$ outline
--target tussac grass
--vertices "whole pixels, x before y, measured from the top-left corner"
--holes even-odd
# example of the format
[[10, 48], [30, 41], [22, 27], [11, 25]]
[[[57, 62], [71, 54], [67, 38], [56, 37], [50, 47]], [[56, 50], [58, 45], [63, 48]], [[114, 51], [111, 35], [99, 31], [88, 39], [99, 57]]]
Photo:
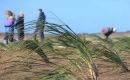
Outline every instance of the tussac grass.
[[[46, 26], [45, 31], [51, 34], [53, 34], [54, 37], [55, 35], [54, 41], [52, 38], [48, 38], [44, 43], [38, 43], [30, 40], [14, 43], [16, 44], [9, 44], [10, 48], [11, 46], [10, 50], [13, 49], [17, 51], [22, 49], [25, 50], [30, 50], [35, 52], [42, 57], [45, 62], [48, 63], [49, 63], [49, 59], [45, 53], [43, 49], [48, 49], [49, 53], [52, 53], [58, 56], [61, 56], [70, 61], [71, 64], [77, 68], [80, 72], [80, 73], [85, 74], [85, 77], [87, 77], [91, 80], [97, 80], [97, 79], [99, 75], [97, 67], [94, 61], [93, 60], [93, 56], [97, 58], [102, 58], [106, 60], [107, 61], [114, 63], [118, 65], [127, 72], [128, 71], [129, 71], [128, 67], [125, 65], [121, 57], [121, 56], [117, 55], [121, 52], [119, 51], [125, 51], [129, 50], [130, 38], [127, 37], [120, 39], [116, 42], [111, 41], [107, 41], [98, 36], [94, 36], [101, 42], [95, 43], [85, 40], [85, 38], [82, 38], [78, 35], [66, 25], [60, 25], [52, 23], [46, 23]], [[48, 79], [55, 79], [60, 80], [71, 74], [71, 72], [69, 73], [64, 72], [62, 73], [61, 74], [62, 70], [60, 71], [56, 71], [50, 76], [49, 74], [41, 75], [37, 77], [34, 78], [34, 80], [38, 80], [43, 79], [47, 80]], [[31, 21], [33, 22], [28, 22], [26, 26], [30, 26], [24, 31], [28, 31], [34, 29], [33, 26], [35, 22], [36, 21]], [[82, 71], [83, 65], [85, 65], [88, 69], [87, 68], [88, 73], [87, 74]], [[67, 54], [74, 53], [74, 52], [79, 56], [76, 60], [74, 55], [73, 57], [74, 54], [71, 55], [71, 59]], [[65, 47], [59, 50], [58, 51], [58, 47], [54, 47], [56, 46], [61, 46]], [[66, 50], [66, 48], [72, 49], [70, 50]], [[5, 46], [1, 44], [2, 48], [3, 47]], [[71, 51], [74, 50], [76, 51]], [[97, 55], [99, 56], [94, 56]], [[48, 50], [44, 50], [46, 51]], [[28, 77], [27, 79], [29, 79]]]
[[[120, 50], [118, 52], [120, 52], [120, 51], [126, 51], [129, 50], [129, 37], [122, 38], [118, 39], [118, 41], [112, 42], [109, 43], [109, 42], [105, 42], [103, 43], [101, 42], [101, 43], [92, 43], [92, 42], [89, 42], [89, 43], [88, 42], [85, 42], [86, 43], [86, 45], [89, 45], [87, 46], [89, 52], [93, 53], [91, 54], [92, 58], [94, 57], [95, 58], [96, 57], [96, 58], [102, 58], [102, 59], [105, 59], [105, 61], [109, 61], [109, 62], [117, 64], [118, 65], [125, 69], [125, 70], [127, 70], [127, 67], [124, 65], [123, 60], [121, 59], [121, 56], [117, 55], [121, 53], [116, 53], [117, 50]], [[72, 57], [75, 57], [75, 55], [81, 56], [79, 55], [81, 53], [76, 49], [76, 47], [75, 48], [73, 44], [71, 44], [70, 43], [66, 45], [66, 44], [61, 43], [61, 42], [57, 43], [58, 41], [55, 38], [52, 38], [50, 37], [49, 39], [46, 39], [45, 43], [44, 44], [40, 44], [40, 45], [38, 43], [39, 47], [41, 47], [42, 50], [47, 49], [47, 50], [45, 50], [45, 53], [46, 51], [48, 52], [49, 51], [49, 53], [46, 53], [46, 54], [51, 54], [51, 55], [59, 56], [59, 55], [65, 58], [65, 59], [70, 59], [70, 62], [76, 66], [77, 68], [82, 68], [81, 63], [82, 63], [82, 60], [78, 57], [79, 58], [79, 60], [77, 58], [72, 58]], [[44, 79], [44, 80], [51, 80], [52, 79], [52, 80], [57, 77], [60, 79], [60, 77], [59, 77], [61, 75], [63, 77], [63, 76], [66, 76], [67, 77], [70, 73], [68, 75], [67, 74], [61, 74], [59, 75], [59, 73], [56, 73], [52, 75], [52, 77], [50, 79], [48, 79], [49, 76], [48, 74], [45, 74], [45, 75], [42, 74], [33, 78], [27, 78], [28, 79], [40, 80], [40, 79]], [[19, 42], [15, 44], [11, 44], [7, 46], [8, 47], [8, 46], [12, 46], [13, 45], [13, 46], [16, 46], [18, 48], [18, 46], [24, 49], [23, 50], [30, 49], [30, 50], [34, 50], [35, 53], [36, 47], [38, 47], [38, 46], [34, 45], [33, 47], [32, 45], [27, 45], [23, 47], [22, 45], [24, 43], [20, 42], [20, 43]], [[54, 48], [54, 46], [59, 46], [59, 45], [65, 46], [67, 48], [59, 49], [59, 48]], [[34, 44], [35, 42], [33, 43], [33, 41], [28, 41], [26, 42], [26, 41], [24, 41], [25, 43], [31, 43], [31, 44]], [[118, 48], [119, 46], [116, 45], [121, 45], [123, 47], [122, 49]], [[15, 47], [16, 51], [19, 49], [16, 49]], [[49, 42], [51, 42], [50, 44]], [[122, 42], [124, 42], [123, 44]], [[69, 56], [71, 56], [71, 58]], [[73, 59], [72, 61], [71, 59]], [[70, 78], [70, 80], [72, 79]], [[125, 40], [125, 41], [122, 41]], [[128, 44], [127, 41], [128, 41]], [[116, 52], [115, 49], [116, 49]], [[71, 46], [73, 46], [71, 47]], [[124, 47], [124, 46], [126, 46]], [[38, 51], [38, 52], [40, 52]], [[70, 55], [70, 54], [72, 54]], [[104, 57], [106, 57], [104, 58]], [[99, 74], [99, 75], [101, 75]], [[50, 40], [50, 41], [49, 40]], [[55, 41], [56, 41], [56, 42]], [[32, 43], [31, 42], [32, 42]], [[22, 43], [22, 44], [21, 44]], [[25, 44], [24, 44], [25, 45]], [[63, 45], [62, 44], [63, 44]], [[69, 46], [68, 46], [69, 45]], [[4, 47], [4, 46], [3, 46]], [[116, 47], [117, 47], [117, 48]], [[35, 49], [34, 49], [35, 48]], [[78, 60], [78, 61], [77, 60]], [[81, 62], [80, 61], [81, 61]], [[62, 70], [61, 70], [62, 71]], [[59, 71], [60, 72], [60, 71]], [[47, 79], [46, 79], [47, 78]], [[65, 78], [66, 79], [66, 78]]]

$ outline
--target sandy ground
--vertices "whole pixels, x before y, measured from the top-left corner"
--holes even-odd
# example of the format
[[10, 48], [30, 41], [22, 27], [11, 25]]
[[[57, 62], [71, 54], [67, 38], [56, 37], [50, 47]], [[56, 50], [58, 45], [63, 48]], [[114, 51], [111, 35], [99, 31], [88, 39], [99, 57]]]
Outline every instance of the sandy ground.
[[[0, 50], [0, 80], [25, 80], [26, 77], [28, 77], [39, 74], [44, 73], [53, 72], [57, 67], [56, 65], [52, 64], [47, 64], [42, 61], [42, 60], [37, 54], [33, 53], [29, 54], [28, 52], [17, 52], [12, 54], [8, 53], [5, 51], [4, 50]], [[122, 72], [120, 67], [117, 66], [113, 64], [108, 62], [103, 62], [105, 61], [95, 59], [95, 61], [98, 67], [100, 75], [98, 79], [99, 80], [130, 80], [130, 73], [128, 72]], [[56, 64], [66, 64], [67, 62], [66, 60], [58, 57], [54, 57], [50, 56], [50, 61]], [[127, 54], [122, 55], [126, 58], [125, 63], [126, 61], [128, 66], [130, 69], [130, 56], [127, 55], [129, 54]]]

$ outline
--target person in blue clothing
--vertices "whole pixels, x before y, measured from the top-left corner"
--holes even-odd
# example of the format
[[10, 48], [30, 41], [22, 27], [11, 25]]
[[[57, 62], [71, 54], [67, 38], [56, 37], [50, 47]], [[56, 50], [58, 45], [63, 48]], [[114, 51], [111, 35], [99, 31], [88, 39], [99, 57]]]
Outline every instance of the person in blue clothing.
[[5, 32], [4, 43], [7, 44], [9, 43], [10, 42], [8, 41], [13, 42], [14, 38], [14, 24], [15, 20], [13, 16], [13, 13], [10, 11], [6, 11], [5, 15], [7, 18], [6, 22], [4, 26], [5, 28]]
[[46, 17], [42, 9], [38, 9], [39, 15], [36, 25], [36, 29], [34, 33], [34, 40], [37, 41], [38, 41], [37, 38], [37, 32], [39, 34], [40, 38], [40, 42], [43, 42], [44, 36], [44, 31], [45, 25]]

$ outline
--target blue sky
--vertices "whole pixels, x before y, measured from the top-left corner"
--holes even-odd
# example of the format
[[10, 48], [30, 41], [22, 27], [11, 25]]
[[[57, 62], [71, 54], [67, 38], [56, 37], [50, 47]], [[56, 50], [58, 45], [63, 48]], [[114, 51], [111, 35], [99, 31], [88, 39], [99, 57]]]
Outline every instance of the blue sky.
[[12, 10], [16, 15], [21, 11], [25, 13], [25, 20], [28, 21], [32, 20], [37, 19], [37, 9], [40, 8], [44, 9], [45, 12], [47, 17], [47, 21], [52, 22], [59, 23], [59, 21], [55, 19], [52, 19], [56, 17], [51, 13], [51, 12], [55, 13], [58, 17], [72, 28], [75, 32], [82, 33], [91, 33], [100, 32], [103, 27], [116, 27], [119, 32], [130, 30], [130, 0], [1, 0], [0, 3], [0, 32], [3, 31], [3, 25], [5, 21], [5, 19], [4, 12], [7, 10]]

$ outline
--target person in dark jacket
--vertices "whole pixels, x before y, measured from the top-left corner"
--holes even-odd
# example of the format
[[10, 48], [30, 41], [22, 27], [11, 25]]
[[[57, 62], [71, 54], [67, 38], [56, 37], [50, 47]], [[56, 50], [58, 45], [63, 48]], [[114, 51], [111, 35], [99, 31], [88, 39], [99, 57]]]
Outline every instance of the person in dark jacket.
[[40, 41], [43, 42], [44, 36], [44, 29], [45, 25], [46, 17], [42, 9], [38, 9], [39, 15], [36, 25], [36, 29], [34, 33], [34, 40], [37, 41], [38, 41], [37, 38], [37, 33], [38, 33], [40, 37]]
[[107, 27], [109, 28], [104, 28], [102, 31], [103, 34], [106, 38], [107, 40], [111, 34], [117, 31], [115, 30], [117, 29], [113, 28]]
[[15, 24], [15, 27], [18, 33], [18, 39], [19, 41], [24, 40], [24, 13], [21, 12], [18, 17]]

